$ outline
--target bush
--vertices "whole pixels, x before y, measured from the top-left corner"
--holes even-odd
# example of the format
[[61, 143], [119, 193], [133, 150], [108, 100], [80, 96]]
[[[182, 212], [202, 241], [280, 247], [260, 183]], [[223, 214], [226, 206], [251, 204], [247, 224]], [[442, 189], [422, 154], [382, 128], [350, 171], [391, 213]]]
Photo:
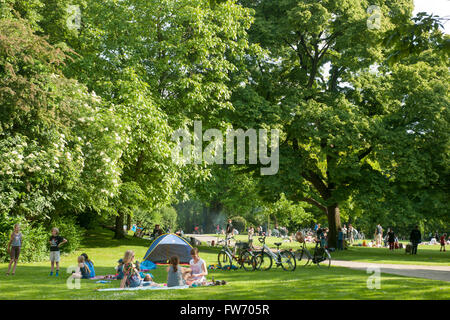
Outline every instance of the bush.
[[239, 231], [240, 235], [241, 234], [246, 231], [246, 221], [243, 217], [239, 216], [236, 216], [231, 218], [232, 219], [232, 223], [234, 228]]

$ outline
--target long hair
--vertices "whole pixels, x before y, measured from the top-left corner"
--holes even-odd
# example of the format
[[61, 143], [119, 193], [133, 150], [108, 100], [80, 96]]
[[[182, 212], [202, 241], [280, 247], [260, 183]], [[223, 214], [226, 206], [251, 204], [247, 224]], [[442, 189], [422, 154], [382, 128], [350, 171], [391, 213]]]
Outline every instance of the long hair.
[[86, 253], [82, 253], [81, 256], [83, 256], [85, 260], [85, 262], [89, 262], [92, 263], [92, 261], [91, 261]]
[[177, 272], [178, 271], [179, 257], [177, 256], [172, 256], [169, 260], [169, 261], [173, 268], [174, 272]]
[[131, 250], [127, 250], [124, 255], [123, 262], [125, 264], [132, 262], [132, 259], [134, 255], [134, 251]]
[[89, 272], [89, 270], [85, 263], [85, 257], [82, 255], [81, 254], [78, 258], [78, 263], [83, 263], [84, 267], [83, 268], [85, 272]]

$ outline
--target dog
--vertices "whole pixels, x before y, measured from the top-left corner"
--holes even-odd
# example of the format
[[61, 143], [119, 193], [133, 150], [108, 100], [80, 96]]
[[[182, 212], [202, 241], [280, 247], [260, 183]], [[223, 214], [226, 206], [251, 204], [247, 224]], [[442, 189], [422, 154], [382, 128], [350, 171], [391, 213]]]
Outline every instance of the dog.
[[407, 244], [405, 247], [405, 254], [411, 254], [412, 249], [412, 245], [411, 244]]

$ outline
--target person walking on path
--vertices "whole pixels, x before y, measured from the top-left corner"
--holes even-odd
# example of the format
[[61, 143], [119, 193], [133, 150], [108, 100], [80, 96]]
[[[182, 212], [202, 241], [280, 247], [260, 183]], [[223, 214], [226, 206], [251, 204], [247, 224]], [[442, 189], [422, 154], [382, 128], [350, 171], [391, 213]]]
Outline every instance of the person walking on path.
[[250, 226], [248, 230], [248, 244], [250, 248], [253, 248], [253, 240], [254, 230], [253, 226]]
[[225, 234], [226, 232], [226, 237], [227, 245], [229, 245], [229, 240], [230, 242], [229, 237], [230, 239], [233, 235], [233, 229], [234, 229], [232, 224], [232, 220], [230, 219], [228, 219], [228, 225], [227, 223]]
[[11, 260], [10, 261], [6, 275], [10, 274], [12, 264], [14, 264], [11, 275], [15, 275], [15, 272], [18, 260], [20, 254], [20, 250], [23, 243], [23, 237], [21, 231], [20, 233], [20, 228], [19, 224], [15, 224], [13, 233], [11, 235], [10, 240], [8, 244], [8, 252], [10, 255]]
[[338, 238], [337, 249], [339, 250], [343, 250], [344, 235], [341, 227], [339, 227], [338, 230]]
[[348, 235], [349, 243], [352, 245], [354, 242], [354, 230], [351, 223], [350, 225], [349, 223], [348, 230]]
[[395, 246], [395, 234], [391, 228], [389, 228], [387, 234], [388, 242], [389, 246], [389, 250], [394, 250]]
[[440, 238], [440, 243], [441, 247], [440, 248], [440, 252], [443, 251], [445, 252], [446, 251], [445, 248], [447, 234], [445, 232]]
[[421, 241], [421, 234], [419, 230], [419, 227], [416, 225], [414, 229], [411, 232], [410, 236], [410, 240], [412, 244], [412, 249], [411, 254], [417, 254], [417, 249], [418, 245]]

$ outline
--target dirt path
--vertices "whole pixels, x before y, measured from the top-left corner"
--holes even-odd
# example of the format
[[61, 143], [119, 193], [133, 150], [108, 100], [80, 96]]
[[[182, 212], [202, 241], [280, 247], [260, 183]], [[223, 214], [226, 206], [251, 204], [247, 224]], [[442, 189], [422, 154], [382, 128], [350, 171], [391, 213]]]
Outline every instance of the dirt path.
[[[418, 265], [394, 264], [374, 263], [350, 261], [332, 260], [332, 265], [336, 266], [345, 267], [357, 270], [368, 270], [368, 268], [379, 268], [381, 273], [385, 273], [418, 278], [422, 278], [434, 280], [438, 280], [450, 282], [450, 266], [440, 266]], [[193, 237], [204, 242], [217, 241], [217, 237], [202, 235], [189, 234], [184, 236]], [[223, 240], [223, 234], [219, 237]]]

